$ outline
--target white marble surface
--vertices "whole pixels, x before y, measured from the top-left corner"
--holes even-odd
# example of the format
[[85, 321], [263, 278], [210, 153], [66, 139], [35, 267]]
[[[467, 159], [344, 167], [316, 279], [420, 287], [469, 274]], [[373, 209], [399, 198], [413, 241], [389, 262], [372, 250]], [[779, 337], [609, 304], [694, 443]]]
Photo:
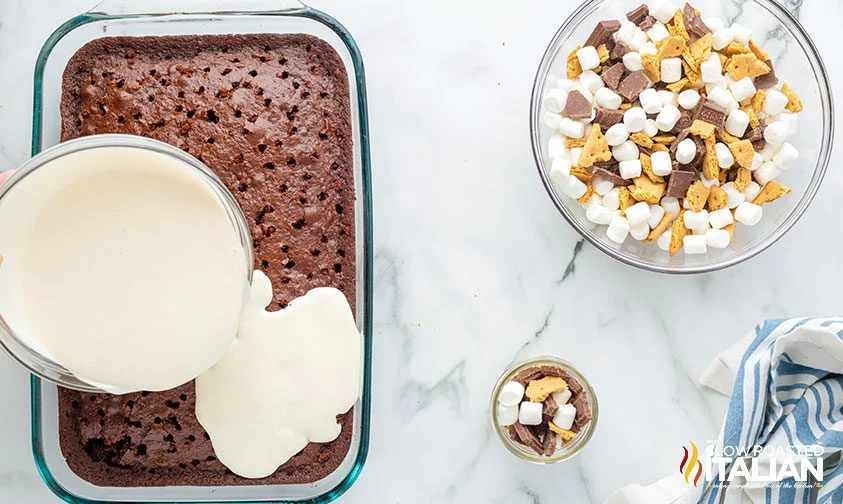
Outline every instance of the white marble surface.
[[[824, 218], [839, 213], [843, 184], [837, 155], [815, 203], [794, 230], [762, 256], [726, 272], [689, 278], [655, 276], [618, 264], [581, 242], [552, 206], [537, 176], [530, 149], [527, 121], [530, 86], [542, 52], [561, 21], [573, 10], [575, 1], [432, 0], [413, 2], [314, 0], [313, 5], [332, 14], [349, 28], [362, 49], [367, 70], [374, 181], [376, 261], [373, 416], [370, 456], [360, 479], [341, 502], [497, 502], [510, 504], [548, 502], [597, 503], [626, 483], [647, 482], [675, 470], [683, 442], [711, 438], [717, 430], [726, 402], [695, 383], [709, 359], [764, 317], [839, 314], [841, 226]], [[536, 467], [515, 459], [496, 440], [488, 421], [488, 393], [501, 370], [514, 359], [545, 353], [560, 355], [576, 363], [590, 376], [600, 398], [600, 421], [592, 444], [574, 461], [551, 467]], [[13, 168], [29, 157], [32, 66], [39, 47], [56, 25], [93, 4], [88, 0], [4, 0], [0, 5], [0, 169]], [[36, 474], [29, 447], [29, 376], [0, 355], [0, 503], [57, 503]], [[788, 0], [825, 56], [833, 83], [843, 80], [843, 61], [836, 57], [843, 6], [835, 0]]]

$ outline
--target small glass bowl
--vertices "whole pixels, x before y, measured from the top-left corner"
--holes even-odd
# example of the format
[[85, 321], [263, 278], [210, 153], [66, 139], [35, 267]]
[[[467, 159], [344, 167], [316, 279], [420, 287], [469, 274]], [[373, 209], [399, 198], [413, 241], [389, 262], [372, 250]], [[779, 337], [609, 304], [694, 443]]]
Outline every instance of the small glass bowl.
[[[569, 362], [559, 358], [548, 356], [540, 356], [514, 363], [506, 369], [498, 380], [491, 395], [490, 404], [490, 414], [493, 427], [504, 446], [512, 453], [523, 460], [538, 464], [554, 464], [570, 459], [579, 453], [589, 442], [595, 431], [598, 419], [598, 402], [597, 397], [589, 381], [579, 369]], [[542, 365], [548, 365], [560, 368], [566, 371], [579, 381], [587, 395], [592, 414], [592, 419], [577, 435], [573, 440], [564, 444], [550, 457], [541, 456], [529, 448], [511, 439], [508, 434], [505, 427], [499, 424], [497, 414], [497, 403], [502, 387], [509, 382], [521, 371], [527, 368]]]
[[[138, 136], [117, 134], [94, 135], [68, 141], [48, 149], [33, 157], [22, 166], [0, 188], [0, 206], [3, 199], [18, 184], [24, 182], [26, 178], [55, 159], [74, 153], [86, 150], [108, 147], [126, 147], [157, 152], [180, 161], [185, 167], [200, 176], [218, 198], [232, 225], [236, 230], [243, 248], [247, 275], [244, 279], [242, 302], [244, 306], [248, 298], [248, 290], [253, 270], [253, 249], [250, 231], [240, 207], [220, 179], [208, 168], [194, 157], [177, 148], [162, 142]], [[10, 356], [35, 375], [64, 387], [85, 392], [102, 392], [103, 390], [87, 382], [81, 380], [68, 370], [26, 343], [26, 340], [15, 334], [3, 316], [2, 306], [0, 306], [0, 345]]]
[[544, 54], [535, 79], [532, 94], [530, 117], [532, 146], [539, 173], [550, 197], [564, 218], [592, 245], [617, 260], [642, 269], [664, 273], [681, 274], [705, 273], [726, 268], [747, 260], [762, 252], [783, 236], [799, 219], [811, 203], [824, 177], [832, 150], [834, 131], [833, 100], [827, 73], [816, 48], [807, 33], [794, 16], [778, 3], [771, 0], [746, 0], [737, 11], [732, 3], [715, 0], [698, 0], [690, 2], [706, 17], [714, 16], [734, 21], [752, 29], [756, 41], [770, 54], [780, 81], [788, 82], [799, 95], [805, 107], [799, 118], [799, 131], [788, 140], [800, 150], [800, 159], [778, 179], [794, 189], [790, 195], [764, 207], [764, 215], [760, 223], [752, 227], [739, 225], [729, 249], [711, 250], [705, 255], [686, 255], [681, 251], [672, 258], [654, 244], [645, 244], [629, 238], [623, 245], [617, 245], [605, 236], [606, 227], [593, 224], [585, 218], [585, 209], [558, 189], [549, 177], [551, 161], [547, 154], [548, 140], [553, 132], [541, 122], [542, 99], [548, 86], [566, 75], [566, 56], [587, 38], [599, 20], [625, 19], [625, 13], [640, 5], [640, 1], [587, 0], [568, 18], [554, 36]]

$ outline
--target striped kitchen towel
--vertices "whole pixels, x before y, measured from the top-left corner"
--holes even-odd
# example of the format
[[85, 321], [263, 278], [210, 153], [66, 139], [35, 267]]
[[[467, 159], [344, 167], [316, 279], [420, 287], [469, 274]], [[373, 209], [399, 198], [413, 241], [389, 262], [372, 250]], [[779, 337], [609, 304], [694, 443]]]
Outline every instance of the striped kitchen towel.
[[[823, 453], [825, 473], [820, 481], [809, 480], [808, 484], [798, 483], [791, 477], [775, 484], [748, 483], [739, 477], [728, 485], [702, 478], [698, 487], [689, 486], [678, 473], [647, 487], [635, 485], [624, 488], [611, 496], [605, 504], [681, 504], [698, 502], [704, 504], [735, 504], [750, 502], [756, 504], [843, 503], [843, 464], [838, 464], [843, 450], [843, 318], [796, 319], [767, 321], [716, 358], [700, 379], [701, 383], [732, 397], [718, 440], [713, 447], [715, 456], [721, 455], [730, 459], [726, 470], [735, 470], [733, 453], [750, 452], [757, 446], [765, 448], [763, 453], [774, 454], [781, 467], [784, 453]], [[750, 466], [748, 457], [741, 457], [746, 466]]]

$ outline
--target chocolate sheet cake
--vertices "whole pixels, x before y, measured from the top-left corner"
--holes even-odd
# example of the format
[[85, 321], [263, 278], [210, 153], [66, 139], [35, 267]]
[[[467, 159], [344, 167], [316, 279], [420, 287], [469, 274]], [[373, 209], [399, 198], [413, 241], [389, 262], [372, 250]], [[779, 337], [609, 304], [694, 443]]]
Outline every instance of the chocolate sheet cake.
[[[245, 35], [144, 37], [107, 37], [90, 42], [74, 55], [65, 69], [61, 104], [62, 140], [99, 133], [124, 133], [146, 136], [172, 144], [197, 157], [218, 174], [239, 202], [249, 223], [254, 244], [256, 267], [262, 269], [272, 281], [274, 291], [273, 308], [282, 309], [294, 298], [318, 286], [340, 288], [355, 307], [355, 249], [353, 156], [348, 77], [339, 56], [327, 43], [308, 35]], [[170, 391], [119, 396], [60, 390], [60, 445], [71, 469], [87, 481], [103, 486], [286, 484], [315, 482], [332, 472], [347, 454], [351, 439], [351, 412], [339, 417], [343, 430], [335, 442], [309, 445], [270, 477], [253, 481], [234, 475], [216, 459], [209, 438], [194, 416], [194, 388], [192, 382]]]

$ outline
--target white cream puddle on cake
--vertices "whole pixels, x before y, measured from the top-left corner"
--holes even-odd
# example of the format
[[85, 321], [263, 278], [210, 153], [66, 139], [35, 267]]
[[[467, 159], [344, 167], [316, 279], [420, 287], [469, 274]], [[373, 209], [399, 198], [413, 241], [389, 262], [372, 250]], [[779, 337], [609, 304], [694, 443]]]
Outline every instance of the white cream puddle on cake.
[[257, 270], [249, 291], [246, 256], [236, 228], [218, 196], [202, 175], [178, 159], [151, 150], [129, 147], [101, 147], [69, 153], [44, 165], [15, 185], [0, 202], [0, 311], [7, 326], [31, 348], [67, 368], [79, 378], [112, 393], [168, 390], [196, 378], [196, 416], [210, 435], [217, 457], [235, 473], [252, 479], [269, 475], [310, 442], [328, 442], [337, 438], [341, 429], [335, 417], [350, 410], [359, 396], [362, 340], [344, 293], [334, 288], [316, 288], [278, 312], [265, 311], [273, 296], [270, 280]]
[[335, 417], [350, 410], [359, 397], [361, 344], [360, 335], [351, 310], [343, 293], [335, 288], [317, 288], [294, 300], [282, 311], [268, 312], [264, 309], [272, 300], [271, 282], [261, 271], [255, 271], [252, 283], [252, 295], [241, 317], [237, 338], [225, 356], [210, 369], [196, 379], [196, 416], [209, 434], [218, 459], [235, 473], [246, 478], [259, 478], [271, 475], [285, 462], [311, 442], [323, 443], [337, 439], [341, 429]]

